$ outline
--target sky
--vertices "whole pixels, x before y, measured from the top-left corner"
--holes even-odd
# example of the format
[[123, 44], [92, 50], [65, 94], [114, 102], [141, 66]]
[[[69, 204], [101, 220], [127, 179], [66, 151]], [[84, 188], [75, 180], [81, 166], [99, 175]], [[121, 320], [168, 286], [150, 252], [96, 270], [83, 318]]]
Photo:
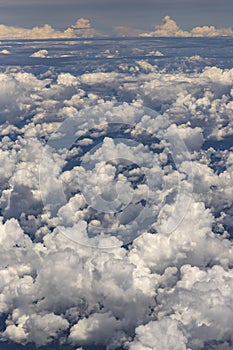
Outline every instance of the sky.
[[232, 27], [233, 23], [232, 19], [233, 5], [232, 0], [138, 0], [35, 0], [0, 0], [0, 23], [11, 26], [30, 27], [43, 25], [48, 23], [56, 29], [64, 29], [81, 17], [90, 19], [93, 26], [99, 30], [110, 32], [113, 26], [128, 26], [134, 28], [139, 28], [145, 30], [153, 30], [154, 26], [160, 24], [163, 18], [168, 15], [172, 18], [185, 30], [190, 30], [193, 26], [213, 25], [217, 27]]

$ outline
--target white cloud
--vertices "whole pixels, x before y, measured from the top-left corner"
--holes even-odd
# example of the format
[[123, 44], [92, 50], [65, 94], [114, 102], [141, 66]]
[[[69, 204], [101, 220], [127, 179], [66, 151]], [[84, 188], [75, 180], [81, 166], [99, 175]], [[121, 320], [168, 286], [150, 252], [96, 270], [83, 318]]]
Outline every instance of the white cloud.
[[168, 16], [164, 16], [164, 22], [162, 25], [158, 25], [156, 26], [154, 31], [150, 32], [146, 32], [138, 35], [141, 35], [139, 36], [157, 37], [161, 36], [162, 37], [202, 37], [223, 36], [233, 36], [233, 30], [230, 28], [224, 28], [218, 29], [213, 26], [203, 26], [193, 28], [190, 32], [182, 30], [177, 24], [177, 23]]
[[87, 29], [91, 28], [91, 25], [89, 20], [87, 19], [81, 18], [79, 19], [78, 19], [74, 25], [73, 24], [72, 28], [79, 29]]
[[31, 29], [27, 29], [18, 27], [12, 27], [4, 25], [0, 25], [0, 38], [3, 39], [22, 39], [20, 38], [27, 39], [50, 38], [66, 38], [73, 37], [73, 31], [69, 30], [62, 32], [54, 30], [50, 25], [47, 24], [42, 27], [35, 27]]
[[4, 49], [0, 51], [1, 54], [8, 55], [12, 53], [9, 51], [10, 50]]
[[36, 52], [35, 52], [29, 57], [40, 58], [46, 58], [48, 55], [48, 51], [43, 49], [41, 50], [40, 50]]
[[171, 350], [191, 350], [186, 347], [187, 342], [187, 338], [182, 333], [179, 328], [179, 323], [175, 320], [170, 319], [172, 318], [165, 318], [159, 321], [152, 321], [144, 326], [139, 326], [136, 330], [136, 336], [133, 342], [129, 344], [129, 350], [158, 350], [162, 349]]
[[[26, 320], [25, 325], [26, 333], [33, 334], [32, 339], [38, 346], [45, 345], [50, 342], [61, 334], [69, 327], [69, 322], [62, 317], [53, 313], [48, 313], [45, 315], [41, 316], [37, 314], [33, 314]], [[31, 340], [29, 335], [29, 341]]]
[[75, 325], [71, 328], [69, 339], [72, 343], [77, 344], [81, 344], [83, 345], [87, 343], [100, 344], [108, 344], [112, 336], [113, 338], [114, 332], [121, 329], [120, 321], [116, 319], [108, 313], [95, 313], [95, 314], [87, 318], [82, 319]]
[[60, 38], [65, 38], [86, 37], [90, 37], [94, 36], [98, 33], [92, 28], [89, 20], [81, 18], [82, 19], [78, 19], [74, 26], [69, 27], [63, 31], [56, 30], [48, 24], [43, 25], [45, 26], [39, 27], [34, 27], [30, 29], [23, 28], [19, 27], [8, 26], [6, 25], [0, 24], [0, 39], [45, 39], [49, 38], [53, 39]]
[[233, 36], [233, 30], [230, 28], [221, 28], [219, 29], [213, 26], [203, 26], [201, 27], [196, 27], [191, 30], [191, 36], [196, 37], [202, 37], [208, 36], [206, 37], [219, 36]]
[[[47, 24], [41, 27], [36, 26], [30, 29], [19, 27], [8, 26], [0, 23], [0, 39], [43, 39], [52, 38], [50, 39], [85, 37], [89, 38], [96, 36], [108, 36], [108, 34], [97, 30], [93, 28], [89, 19], [79, 18], [75, 23], [64, 30], [55, 30], [51, 25]], [[133, 28], [126, 26], [116, 26], [112, 29], [116, 36], [129, 37], [133, 36], [158, 37], [205, 37], [228, 36], [233, 36], [233, 30], [230, 28], [217, 28], [213, 26], [206, 26], [208, 25], [194, 27], [191, 31], [186, 31], [180, 28], [176, 22], [168, 16], [164, 16], [163, 24], [155, 26], [155, 29], [151, 32], [146, 32], [142, 29], [138, 28]]]
[[168, 16], [167, 15], [164, 19], [164, 23], [161, 25], [156, 26], [154, 31], [149, 33], [144, 33], [140, 35], [142, 36], [184, 36], [189, 36], [188, 32], [182, 30], [178, 27], [177, 23]]
[[[0, 334], [2, 340], [11, 340], [23, 344], [34, 341], [38, 346], [58, 340], [78, 346], [99, 343], [114, 348], [124, 345], [133, 350], [146, 349], [198, 350], [215, 339], [218, 349], [231, 349], [232, 331], [233, 248], [223, 225], [232, 222], [232, 152], [199, 149], [204, 141], [220, 139], [233, 134], [232, 85], [233, 70], [210, 67], [199, 73], [161, 72], [144, 60], [127, 65], [123, 74], [114, 71], [87, 73], [77, 77], [69, 73], [56, 74], [50, 71], [39, 77], [16, 68], [0, 75], [1, 86], [0, 99], [2, 110], [0, 125], [2, 138], [0, 142], [0, 204], [3, 220], [0, 224], [0, 312], [8, 316], [5, 330]], [[103, 157], [136, 159], [149, 169], [147, 173], [150, 180], [150, 199], [148, 211], [141, 215], [143, 219], [149, 214], [153, 222], [142, 227], [137, 219], [130, 225], [125, 225], [127, 217], [135, 213], [135, 206], [149, 186], [144, 182], [137, 187], [131, 205], [121, 218], [121, 226], [112, 213], [97, 213], [87, 204], [83, 195], [78, 192], [82, 166], [79, 162], [70, 170], [62, 171], [65, 162], [65, 152], [57, 152], [52, 159], [47, 151], [46, 166], [42, 169], [45, 181], [39, 187], [38, 170], [45, 142], [63, 121], [76, 117], [80, 141], [67, 155], [78, 157], [85, 147], [92, 147], [100, 136], [105, 136], [107, 121], [127, 122], [135, 127], [132, 133], [139, 141], [142, 130], [159, 137], [160, 154], [153, 153], [142, 142], [134, 148], [126, 144], [119, 146], [108, 135], [94, 152], [86, 153], [86, 161], [98, 163], [87, 173], [86, 185], [90, 190], [90, 196], [94, 196], [94, 185], [101, 184], [105, 197], [113, 195], [105, 184], [117, 175], [122, 184], [119, 188], [119, 196], [127, 199], [132, 188], [124, 181], [126, 177], [137, 178], [141, 174], [138, 168], [123, 172], [115, 163], [102, 165]], [[192, 161], [180, 155], [177, 170], [168, 163], [172, 142], [178, 134], [186, 141]], [[52, 214], [41, 203], [41, 192], [47, 198], [55, 198], [60, 180], [68, 200]], [[103, 223], [113, 228], [114, 235], [88, 237], [87, 227], [91, 224], [94, 234]], [[119, 246], [121, 236], [131, 237], [141, 229], [144, 234], [127, 249]], [[71, 241], [80, 236], [95, 245], [115, 246], [115, 249], [95, 249]], [[212, 155], [220, 159], [225, 168], [219, 174], [211, 166]], [[120, 92], [123, 100], [132, 100], [134, 104], [124, 103], [115, 107], [116, 91]], [[144, 112], [143, 105], [158, 109], [158, 113]], [[131, 67], [137, 67], [137, 80], [130, 72]], [[223, 235], [212, 232], [216, 225]], [[178, 196], [177, 183], [183, 191]], [[94, 134], [90, 135], [84, 132], [91, 129]]]

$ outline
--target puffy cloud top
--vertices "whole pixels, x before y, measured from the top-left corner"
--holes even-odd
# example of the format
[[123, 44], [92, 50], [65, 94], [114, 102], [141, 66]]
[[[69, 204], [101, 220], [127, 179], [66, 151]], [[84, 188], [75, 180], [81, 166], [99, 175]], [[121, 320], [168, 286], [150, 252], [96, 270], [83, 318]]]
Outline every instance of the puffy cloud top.
[[43, 25], [45, 26], [39, 27], [33, 27], [32, 29], [28, 29], [19, 27], [14, 27], [0, 24], [0, 39], [41, 39], [39, 38], [45, 39], [49, 38], [53, 39], [60, 38], [64, 38], [87, 37], [91, 37], [96, 35], [98, 33], [93, 29], [91, 27], [90, 20], [81, 18], [76, 21], [75, 25], [68, 28], [63, 31], [56, 30], [48, 24]]
[[[47, 24], [41, 27], [34, 27], [30, 29], [9, 26], [0, 24], [0, 39], [22, 39], [55, 38], [66, 38], [85, 37], [102, 36], [106, 36], [106, 34], [96, 30], [92, 27], [89, 19], [79, 18], [74, 25], [72, 25], [63, 31], [56, 30]], [[233, 36], [233, 30], [230, 28], [221, 28], [219, 29], [213, 26], [201, 26], [193, 28], [191, 31], [186, 31], [180, 28], [176, 22], [168, 16], [165, 16], [162, 25], [157, 25], [154, 31], [150, 32], [145, 32], [139, 28], [131, 28], [127, 26], [116, 26], [112, 29], [117, 36], [144, 36], [151, 37], [155, 36], [168, 37], [203, 37], [226, 36]]]
[[79, 19], [78, 19], [74, 25], [73, 24], [72, 28], [79, 29], [87, 29], [91, 28], [91, 25], [89, 20], [87, 19], [81, 18]]
[[[201, 146], [209, 141], [214, 143], [233, 135], [233, 70], [207, 66], [203, 71], [182, 72], [180, 66], [175, 73], [161, 71], [146, 58], [125, 63], [123, 73], [106, 65], [105, 69], [77, 75], [66, 72], [58, 73], [50, 68], [47, 72], [37, 75], [16, 67], [0, 74], [0, 133], [0, 208], [2, 217], [0, 221], [0, 311], [4, 325], [0, 331], [0, 341], [12, 341], [22, 344], [33, 343], [39, 346], [58, 342], [78, 348], [100, 344], [112, 349], [123, 347], [133, 350], [169, 350], [232, 349], [233, 297], [233, 247], [229, 227], [233, 228], [233, 191], [232, 184], [233, 162], [232, 149], [219, 150]], [[84, 179], [84, 186], [91, 201], [100, 188], [108, 204], [115, 195], [115, 189], [107, 185], [116, 177], [119, 197], [132, 200], [124, 213], [103, 212], [93, 208], [81, 193], [78, 179]], [[44, 140], [55, 142], [63, 137], [65, 129], [56, 129], [75, 119], [79, 128], [75, 130], [75, 146], [64, 152], [63, 144], [53, 155]], [[128, 123], [124, 133], [145, 142], [117, 144], [112, 136], [112, 129], [107, 130], [107, 121]], [[148, 183], [144, 179], [140, 168], [118, 165], [115, 160], [123, 157], [142, 164], [147, 170]], [[175, 153], [176, 167], [171, 161], [173, 140], [180, 145], [177, 135], [186, 143], [185, 153]], [[59, 203], [57, 195], [61, 182], [67, 201]], [[147, 192], [150, 185], [148, 207], [142, 211], [142, 196]], [[178, 26], [167, 18], [166, 31], [175, 32]], [[143, 137], [142, 129], [145, 133], [160, 138], [152, 143]], [[73, 167], [67, 167], [70, 161], [80, 159], [91, 165], [84, 173], [85, 162], [74, 162]], [[121, 241], [125, 236], [131, 238], [129, 246], [123, 246]], [[120, 96], [124, 103], [116, 104], [116, 92], [120, 92]], [[50, 200], [59, 206], [51, 211]], [[142, 212], [141, 220], [134, 219], [138, 211]], [[132, 241], [139, 230], [143, 236]], [[37, 58], [48, 53], [37, 51]], [[109, 227], [114, 231], [113, 237], [108, 235]], [[150, 107], [146, 114], [143, 105]], [[127, 179], [131, 179], [134, 186], [130, 186]], [[96, 139], [99, 147], [93, 149]], [[111, 162], [103, 162], [106, 156]], [[42, 164], [42, 153], [46, 162]]]
[[233, 31], [231, 28], [225, 29], [218, 29], [213, 26], [207, 26], [197, 27], [193, 28], [190, 32], [180, 29], [176, 22], [169, 17], [170, 16], [164, 16], [164, 21], [162, 25], [157, 25], [154, 30], [155, 31], [142, 33], [141, 36], [147, 36], [151, 37], [155, 36], [168, 37], [184, 37], [215, 36], [233, 36]]

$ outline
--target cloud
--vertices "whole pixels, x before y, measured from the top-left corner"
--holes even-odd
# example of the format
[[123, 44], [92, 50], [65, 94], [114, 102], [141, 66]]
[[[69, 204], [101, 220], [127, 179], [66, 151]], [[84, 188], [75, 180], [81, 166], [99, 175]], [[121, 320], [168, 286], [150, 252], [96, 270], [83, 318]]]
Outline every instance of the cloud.
[[117, 36], [121, 36], [124, 37], [124, 36], [128, 37], [133, 36], [137, 36], [143, 33], [143, 30], [141, 29], [135, 29], [130, 27], [124, 26], [117, 26], [113, 28], [114, 31]]
[[95, 314], [87, 318], [82, 319], [75, 325], [71, 328], [70, 333], [69, 339], [73, 344], [77, 344], [77, 343], [82, 345], [90, 343], [90, 339], [93, 344], [103, 344], [103, 338], [106, 345], [107, 345], [112, 337], [116, 331], [121, 329], [120, 321], [118, 320], [109, 313], [95, 313]]
[[141, 35], [139, 36], [157, 37], [161, 36], [162, 37], [203, 37], [224, 36], [233, 36], [233, 31], [231, 28], [225, 29], [218, 29], [213, 26], [207, 26], [197, 27], [193, 28], [190, 32], [180, 29], [176, 22], [169, 17], [170, 16], [165, 16], [164, 18], [164, 22], [162, 25], [158, 25], [156, 26], [154, 31], [152, 32], [146, 32], [138, 35]]
[[188, 36], [188, 32], [186, 32], [182, 30], [178, 27], [177, 23], [168, 16], [167, 15], [164, 19], [164, 23], [155, 27], [155, 31], [148, 33], [144, 33], [140, 35], [142, 36], [184, 36]]
[[[151, 36], [160, 37], [158, 36], [165, 37], [204, 37], [227, 36], [233, 36], [233, 30], [230, 28], [217, 28], [213, 26], [201, 26], [195, 27], [190, 31], [186, 31], [180, 28], [176, 22], [168, 16], [164, 16], [164, 20], [162, 25], [157, 25], [154, 31], [150, 32], [145, 32], [141, 29], [137, 28], [133, 28], [126, 26], [116, 26], [112, 29], [117, 36], [124, 36], [128, 37], [133, 36]], [[87, 29], [89, 28], [89, 24], [88, 20], [79, 19], [76, 24], [80, 21], [79, 25], [81, 29], [83, 25]]]
[[78, 19], [74, 25], [73, 24], [72, 28], [79, 29], [87, 29], [91, 28], [91, 25], [89, 20], [87, 19], [81, 18], [79, 19]]
[[27, 29], [18, 27], [12, 27], [4, 25], [0, 25], [0, 38], [3, 39], [28, 39], [49, 38], [69, 38], [74, 36], [72, 31], [70, 30], [69, 30], [62, 32], [54, 30], [50, 25], [47, 24], [42, 27], [35, 27], [31, 29]]
[[171, 318], [165, 318], [158, 321], [152, 321], [147, 324], [143, 326], [139, 326], [136, 330], [136, 334], [135, 338], [133, 342], [129, 344], [129, 350], [158, 350], [162, 349], [185, 350], [191, 350], [186, 347], [188, 341], [186, 337], [182, 333], [179, 328], [179, 323]]
[[9, 50], [5, 49], [4, 49], [0, 51], [0, 53], [4, 55], [8, 55], [11, 54]]
[[200, 27], [196, 27], [191, 30], [191, 36], [197, 37], [204, 36], [210, 37], [213, 36], [233, 36], [233, 30], [230, 28], [226, 28], [218, 29], [213, 26], [204, 26]]
[[45, 39], [49, 38], [53, 39], [60, 38], [66, 38], [87, 37], [91, 37], [97, 35], [97, 32], [92, 28], [89, 20], [81, 18], [82, 19], [78, 19], [74, 26], [69, 27], [63, 31], [56, 30], [47, 24], [41, 27], [34, 27], [31, 29], [22, 28], [18, 27], [14, 27], [0, 24], [0, 39]]
[[82, 18], [81, 18], [77, 20], [75, 24], [71, 26], [68, 30], [71, 30], [74, 36], [79, 37], [92, 37], [98, 35], [98, 36], [105, 35], [100, 32], [98, 32], [94, 29], [91, 26], [90, 20]]
[[[0, 24], [0, 39], [43, 39], [52, 38], [50, 39], [63, 38], [90, 37], [99, 36], [106, 36], [106, 34], [91, 27], [90, 19], [80, 18], [72, 25], [63, 31], [56, 30], [48, 24], [41, 27], [34, 27], [30, 29], [10, 26]], [[116, 26], [112, 29], [116, 36], [128, 37], [132, 36], [159, 37], [204, 37], [227, 36], [233, 36], [233, 30], [230, 28], [222, 28], [218, 29], [213, 26], [194, 27], [191, 31], [186, 31], [181, 29], [174, 20], [172, 20], [169, 16], [165, 16], [163, 25], [156, 25], [154, 32], [144, 32], [144, 30], [137, 28], [133, 28], [126, 26]]]
[[29, 57], [40, 58], [46, 58], [48, 55], [48, 51], [43, 49], [41, 50], [40, 50], [36, 52], [35, 52]]
[[[233, 247], [225, 225], [232, 225], [233, 190], [232, 185], [233, 160], [231, 150], [202, 149], [203, 142], [220, 140], [232, 135], [233, 125], [232, 103], [233, 91], [233, 70], [207, 66], [203, 71], [184, 72], [180, 69], [162, 72], [145, 60], [125, 62], [124, 71], [116, 72], [118, 65], [105, 65], [105, 70], [77, 75], [65, 72], [58, 73], [51, 69], [38, 76], [20, 68], [8, 69], [0, 75], [1, 88], [0, 101], [2, 108], [0, 120], [1, 139], [0, 144], [0, 204], [2, 219], [0, 223], [0, 313], [7, 317], [0, 333], [1, 341], [14, 341], [21, 344], [33, 343], [38, 346], [52, 344], [56, 341], [77, 347], [96, 344], [106, 345], [110, 348], [127, 347], [131, 350], [171, 349], [184, 350], [198, 350], [207, 346], [219, 349], [232, 349]], [[124, 214], [100, 212], [87, 203], [79, 187], [82, 176], [91, 201], [102, 188], [102, 193], [109, 201], [115, 193], [107, 183], [116, 177], [119, 197], [127, 200], [130, 193], [135, 193]], [[74, 116], [80, 139], [67, 153], [62, 149], [52, 155], [44, 144], [64, 121], [70, 121]], [[135, 220], [128, 221], [142, 205], [139, 201], [148, 189], [148, 184], [142, 181], [141, 170], [137, 167], [126, 169], [115, 162], [103, 163], [105, 155], [111, 159], [123, 158], [142, 160], [149, 180], [150, 196], [148, 211], [141, 219], [152, 218], [149, 224]], [[108, 133], [106, 121], [115, 122], [116, 118], [122, 123], [127, 122], [133, 126], [132, 135], [140, 141], [141, 131], [158, 136], [160, 143], [117, 144], [112, 136], [113, 129]], [[187, 159], [178, 152], [179, 166], [175, 167], [169, 158], [172, 152], [172, 140], [177, 140], [177, 134], [184, 140], [192, 158]], [[42, 204], [41, 197], [56, 199], [61, 182], [67, 199], [53, 212]], [[115, 245], [115, 249], [96, 249], [73, 242], [77, 237], [95, 245]], [[126, 248], [121, 246], [120, 238], [128, 236], [131, 240], [140, 229], [143, 235]], [[80, 160], [80, 153], [89, 166], [84, 173], [84, 163], [76, 162], [69, 168], [70, 160]], [[41, 162], [44, 181], [39, 185], [38, 173]], [[115, 106], [117, 91], [125, 103]], [[222, 170], [215, 170], [212, 162], [214, 157]], [[178, 28], [171, 22], [168, 30], [175, 32]], [[125, 179], [134, 180], [134, 186], [129, 186]], [[152, 108], [146, 114], [143, 105]], [[109, 226], [115, 235], [107, 235]], [[182, 189], [181, 194], [177, 192], [179, 182]], [[42, 154], [46, 155], [44, 164], [41, 160]], [[128, 134], [124, 128], [124, 138]], [[159, 152], [152, 151], [158, 147]], [[93, 149], [97, 141], [98, 147]]]

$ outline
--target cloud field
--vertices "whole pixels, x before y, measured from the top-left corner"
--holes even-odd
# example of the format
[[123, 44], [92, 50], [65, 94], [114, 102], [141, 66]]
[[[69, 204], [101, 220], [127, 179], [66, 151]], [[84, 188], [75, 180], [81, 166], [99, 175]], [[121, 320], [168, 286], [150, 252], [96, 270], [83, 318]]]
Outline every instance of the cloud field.
[[[108, 349], [151, 350], [196, 350], [205, 349], [232, 350], [233, 296], [233, 249], [232, 245], [233, 175], [233, 70], [209, 66], [200, 71], [184, 72], [178, 69], [174, 72], [162, 71], [145, 59], [117, 65], [113, 70], [75, 74], [53, 71], [51, 67], [44, 73], [37, 74], [18, 67], [8, 67], [0, 73], [0, 130], [1, 134], [0, 161], [0, 206], [1, 214], [0, 231], [1, 251], [0, 284], [1, 342], [11, 342], [23, 345], [31, 343], [45, 348], [52, 344], [68, 345], [73, 349], [101, 346]], [[75, 27], [90, 30], [89, 22], [79, 21]], [[34, 57], [48, 56], [45, 49]]]
[[41, 27], [36, 26], [30, 29], [5, 25], [0, 23], [0, 40], [15, 39], [55, 39], [87, 37], [104, 37], [108, 36], [131, 37], [143, 36], [144, 37], [210, 37], [233, 36], [233, 32], [232, 28], [217, 28], [212, 25], [208, 26], [208, 25], [194, 27], [191, 31], [186, 31], [180, 28], [176, 22], [168, 16], [165, 16], [162, 24], [156, 25], [153, 31], [146, 32], [138, 27], [137, 29], [121, 25], [114, 27], [112, 33], [102, 32], [92, 27], [89, 19], [79, 18], [76, 23], [63, 30], [55, 30], [51, 25], [47, 24]]

